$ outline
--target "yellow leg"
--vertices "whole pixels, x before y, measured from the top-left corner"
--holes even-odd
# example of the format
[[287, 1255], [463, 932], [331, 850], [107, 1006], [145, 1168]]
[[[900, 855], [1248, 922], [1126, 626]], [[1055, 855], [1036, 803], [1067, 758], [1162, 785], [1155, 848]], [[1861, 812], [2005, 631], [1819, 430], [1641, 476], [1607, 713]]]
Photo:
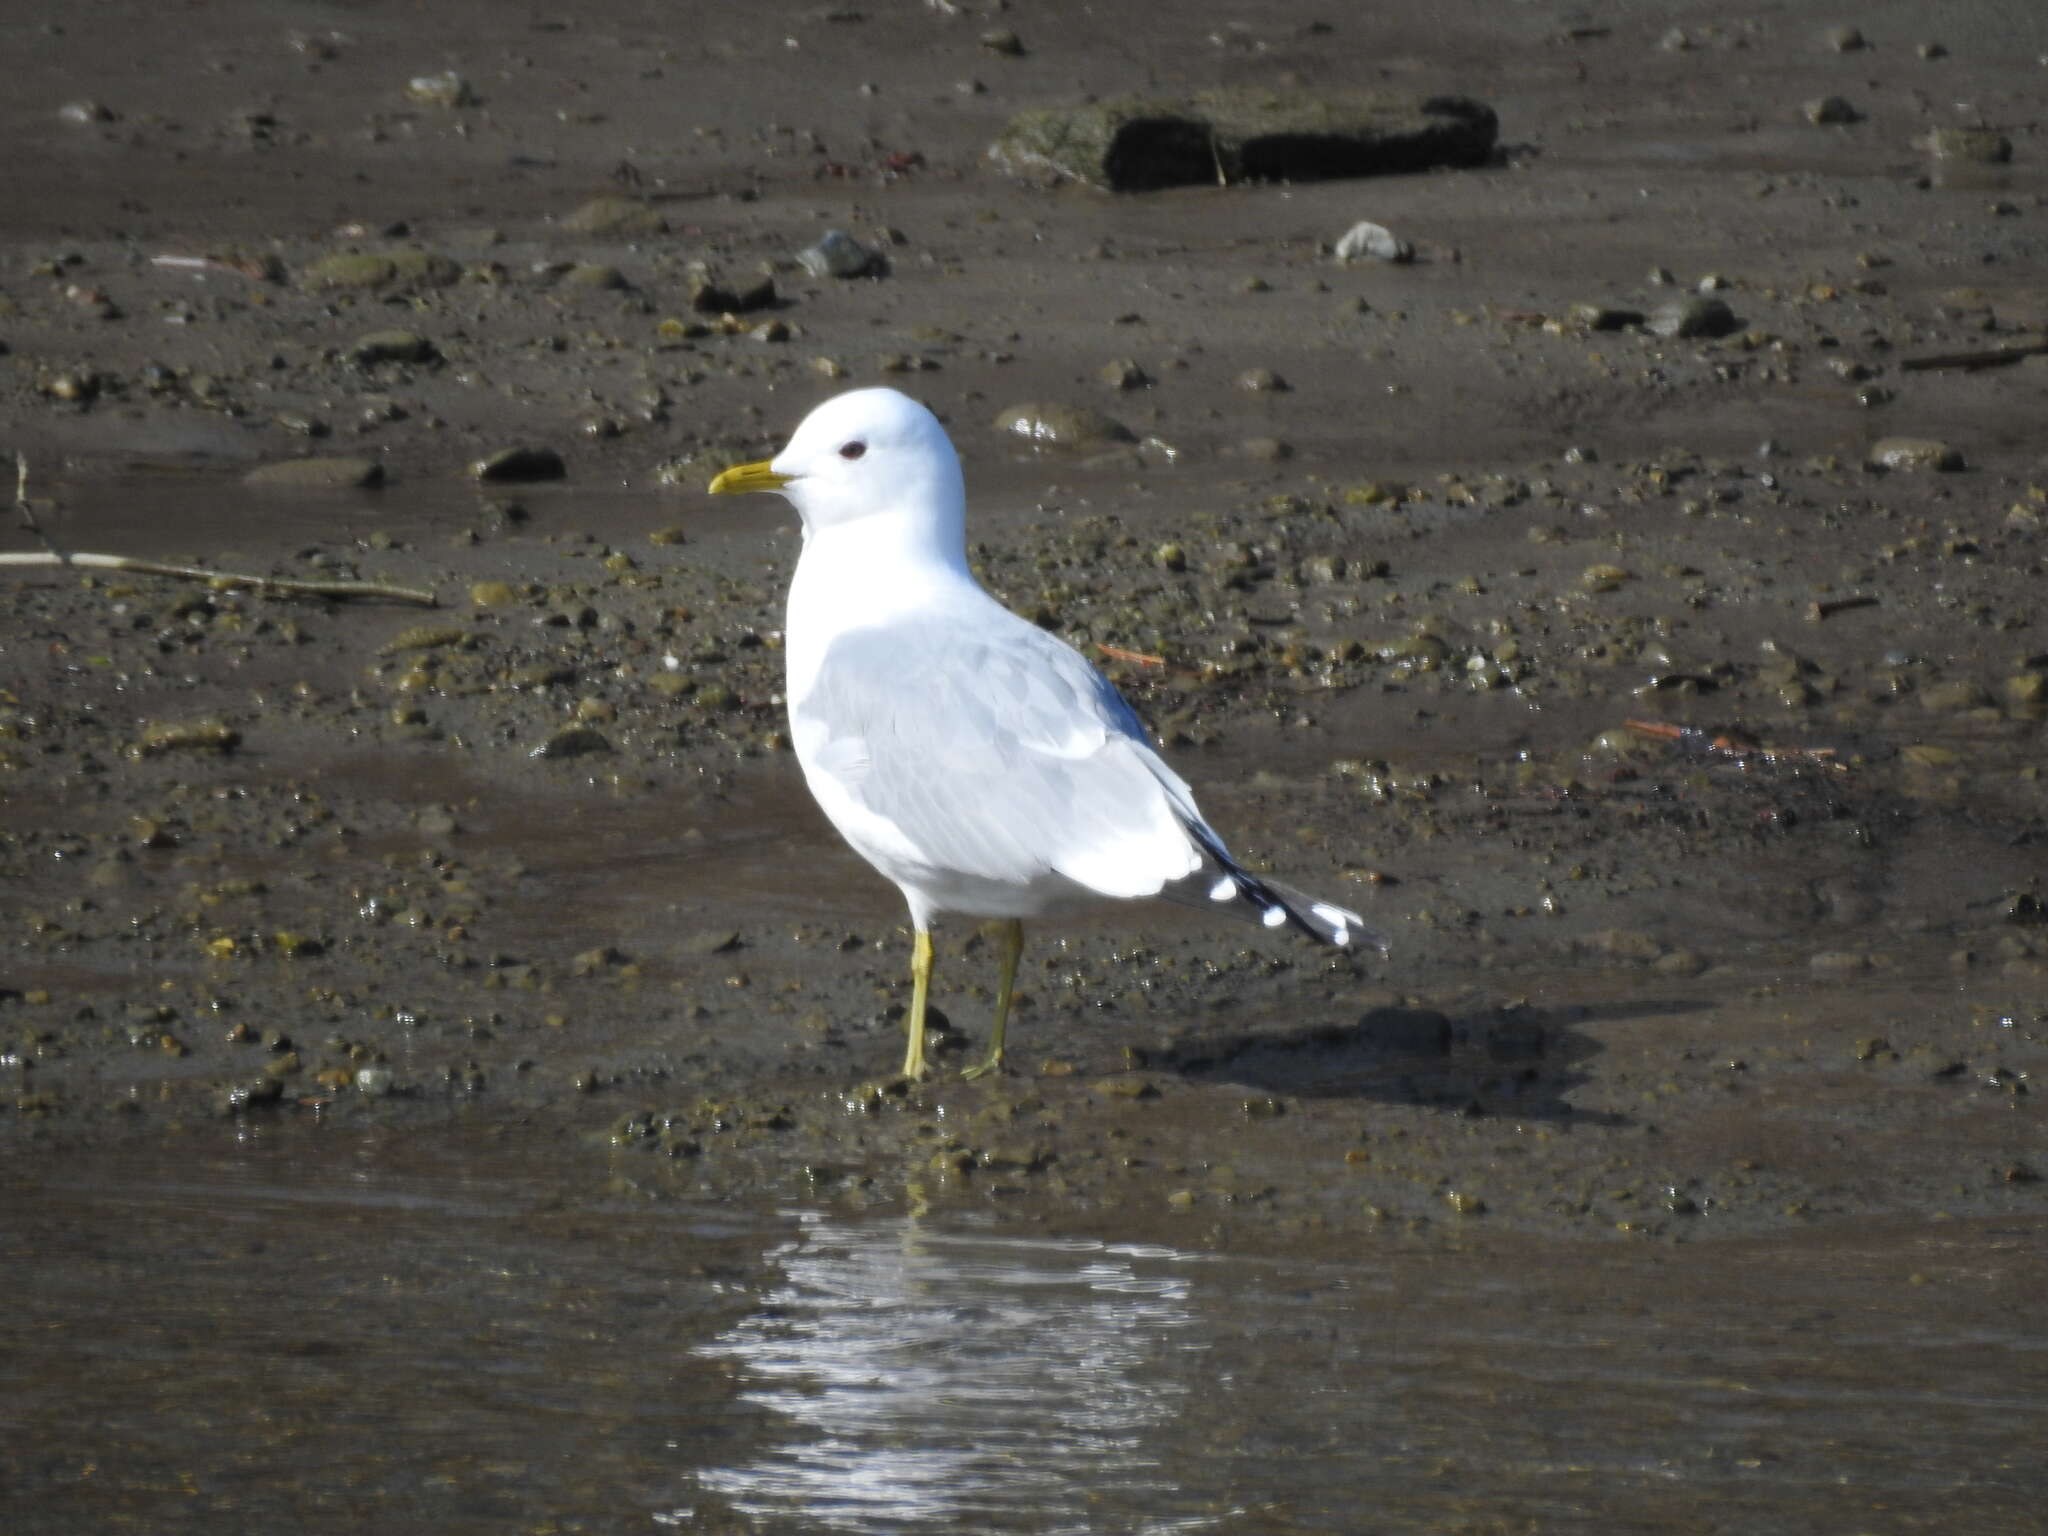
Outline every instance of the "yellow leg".
[[920, 928], [914, 934], [912, 965], [913, 995], [907, 1023], [907, 1048], [903, 1074], [912, 1081], [923, 1081], [928, 1075], [924, 1052], [926, 1012], [933, 961], [933, 949], [929, 932]]
[[983, 1062], [966, 1070], [962, 1075], [969, 1080], [993, 1073], [1001, 1073], [1004, 1067], [1006, 1022], [1013, 998], [1014, 984], [1023, 944], [1022, 922], [1013, 919], [1005, 922], [1002, 934], [998, 991], [989, 1053]]

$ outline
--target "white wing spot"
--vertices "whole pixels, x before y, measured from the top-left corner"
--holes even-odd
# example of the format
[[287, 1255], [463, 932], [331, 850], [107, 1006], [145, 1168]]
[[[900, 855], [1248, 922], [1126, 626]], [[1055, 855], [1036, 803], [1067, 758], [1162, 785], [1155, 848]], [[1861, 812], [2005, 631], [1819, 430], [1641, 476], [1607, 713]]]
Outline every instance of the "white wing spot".
[[1341, 924], [1336, 924], [1333, 929], [1330, 937], [1333, 944], [1341, 948], [1348, 947], [1349, 941], [1349, 931], [1347, 927]]
[[1209, 898], [1215, 902], [1223, 902], [1233, 899], [1236, 894], [1235, 882], [1226, 876], [1217, 880], [1209, 890]]
[[1286, 920], [1287, 916], [1286, 909], [1278, 903], [1265, 909], [1262, 919], [1265, 926], [1271, 928], [1281, 926]]
[[[1312, 913], [1341, 931], [1349, 924], [1361, 921], [1358, 914], [1322, 901], [1311, 904]], [[1345, 942], [1341, 937], [1336, 942], [1341, 943]]]

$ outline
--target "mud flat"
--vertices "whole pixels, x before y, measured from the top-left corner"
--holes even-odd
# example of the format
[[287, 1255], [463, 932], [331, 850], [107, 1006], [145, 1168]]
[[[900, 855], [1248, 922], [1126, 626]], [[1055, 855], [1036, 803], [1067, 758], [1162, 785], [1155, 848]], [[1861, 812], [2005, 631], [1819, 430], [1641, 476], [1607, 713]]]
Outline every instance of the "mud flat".
[[[7, 543], [434, 592], [438, 604], [308, 598], [104, 570], [0, 569], [0, 1123], [7, 1208], [87, 1243], [149, 1166], [261, 1156], [268, 1178], [319, 1185], [363, 1155], [407, 1189], [434, 1148], [570, 1208], [733, 1213], [741, 1302], [786, 1270], [779, 1210], [827, 1222], [950, 1222], [1310, 1266], [1398, 1255], [1403, 1288], [1527, 1258], [1568, 1290], [1565, 1252], [1761, 1252], [1806, 1286], [1877, 1283], [1861, 1233], [2014, 1276], [2048, 1201], [2038, 1090], [2048, 1026], [2044, 397], [2039, 51], [1993, 6], [1874, 5], [1838, 19], [1676, 4], [1612, 20], [1462, 6], [1431, 29], [1271, 7], [1165, 8], [1141, 25], [1086, 12], [786, 8], [657, 25], [629, 8], [185, 17], [120, 4], [10, 35], [0, 251], [0, 445], [26, 455], [35, 523]], [[782, 731], [778, 632], [796, 530], [777, 505], [700, 494], [719, 466], [766, 451], [825, 393], [882, 381], [938, 409], [967, 459], [976, 562], [1008, 601], [1104, 659], [1243, 855], [1358, 906], [1394, 940], [1388, 957], [1332, 957], [1175, 911], [1115, 911], [1033, 936], [1006, 1080], [890, 1083], [909, 968], [899, 905], [810, 808]], [[1499, 123], [1486, 164], [1364, 180], [1246, 181], [1129, 194], [1008, 175], [984, 154], [1017, 115], [1101, 99], [1372, 90], [1483, 101]], [[941, 935], [939, 1061], [970, 1062], [993, 992], [993, 947], [964, 926]], [[1897, 1314], [1954, 1323], [1981, 1303], [1932, 1285]], [[38, 1242], [9, 1261], [25, 1288], [63, 1268]], [[731, 1325], [709, 1293], [686, 1303], [702, 1331]]]

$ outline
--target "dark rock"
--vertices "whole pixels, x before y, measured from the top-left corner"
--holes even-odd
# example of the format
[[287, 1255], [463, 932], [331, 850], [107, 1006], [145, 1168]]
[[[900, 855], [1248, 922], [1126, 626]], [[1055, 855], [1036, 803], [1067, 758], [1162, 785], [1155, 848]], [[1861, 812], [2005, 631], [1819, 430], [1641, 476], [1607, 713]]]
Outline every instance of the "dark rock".
[[470, 470], [475, 479], [486, 482], [527, 482], [560, 479], [566, 475], [566, 467], [559, 453], [549, 448], [520, 446], [500, 450], [474, 462]]
[[362, 336], [349, 349], [348, 360], [357, 367], [368, 367], [387, 362], [412, 363], [427, 363], [439, 360], [440, 355], [433, 341], [407, 330], [395, 329], [374, 332]]
[[764, 275], [743, 287], [733, 287], [715, 280], [708, 272], [697, 268], [689, 276], [689, 299], [692, 308], [699, 313], [709, 314], [744, 313], [775, 306], [779, 301], [773, 277]]
[[1051, 173], [1116, 191], [1255, 180], [1324, 180], [1482, 164], [1491, 155], [1499, 129], [1495, 112], [1481, 103], [1462, 97], [1423, 97], [1398, 93], [1316, 93], [1228, 87], [1181, 99], [1124, 97], [1068, 108], [1040, 109], [1017, 115], [989, 151], [996, 164], [1016, 175], [1033, 177]]
[[1652, 333], [1662, 337], [1680, 339], [1721, 337], [1732, 333], [1739, 327], [1739, 320], [1723, 300], [1704, 297], [1694, 297], [1662, 306], [1649, 316], [1647, 327]]

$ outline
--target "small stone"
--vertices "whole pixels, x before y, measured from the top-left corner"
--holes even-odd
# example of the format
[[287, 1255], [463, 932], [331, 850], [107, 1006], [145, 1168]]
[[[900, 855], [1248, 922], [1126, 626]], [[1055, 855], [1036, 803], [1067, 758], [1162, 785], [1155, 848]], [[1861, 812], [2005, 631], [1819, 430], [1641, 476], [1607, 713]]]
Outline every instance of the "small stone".
[[689, 279], [689, 298], [693, 309], [702, 314], [740, 314], [774, 306], [779, 302], [773, 276], [764, 275], [742, 286], [734, 287], [715, 281], [707, 271], [700, 267], [692, 269]]
[[1847, 53], [1861, 50], [1867, 46], [1866, 40], [1858, 28], [1852, 25], [1839, 25], [1828, 28], [1821, 36], [1825, 46], [1838, 53]]
[[1939, 439], [1896, 436], [1882, 439], [1873, 445], [1866, 456], [1867, 467], [1892, 471], [1921, 471], [1954, 472], [1964, 468], [1964, 457], [1953, 446]]
[[998, 431], [1024, 437], [1035, 447], [1082, 451], [1136, 441], [1133, 433], [1119, 422], [1091, 408], [1058, 403], [1032, 402], [1012, 406], [999, 413], [992, 423]]
[[629, 962], [627, 956], [613, 946], [603, 945], [578, 953], [571, 958], [570, 967], [572, 975], [579, 977], [589, 977]]
[[243, 483], [250, 488], [271, 491], [301, 491], [326, 492], [376, 488], [384, 483], [384, 468], [379, 461], [366, 457], [336, 456], [293, 459], [256, 467], [244, 474]]
[[1577, 302], [1568, 307], [1566, 318], [1574, 326], [1593, 331], [1613, 331], [1643, 325], [1646, 316], [1639, 310], [1591, 302]]
[[582, 725], [569, 725], [557, 729], [540, 745], [532, 750], [530, 755], [537, 758], [556, 759], [610, 753], [613, 749], [611, 742], [603, 733], [591, 727]]
[[2004, 164], [2012, 158], [2012, 143], [2006, 135], [1990, 128], [1941, 127], [1931, 130], [1920, 142], [1933, 158], [1983, 164]]
[[457, 71], [448, 70], [414, 77], [406, 83], [407, 98], [421, 104], [453, 109], [475, 104], [477, 99], [468, 82]]
[[367, 333], [352, 344], [347, 353], [348, 361], [355, 366], [365, 368], [388, 362], [407, 363], [426, 363], [438, 360], [440, 355], [433, 342], [409, 330], [393, 329]]
[[1870, 968], [1870, 959], [1860, 952], [1848, 951], [1818, 952], [1809, 958], [1809, 972], [1817, 978], [1830, 979], [1842, 979], [1863, 973]]
[[1989, 695], [1976, 683], [1966, 680], [1956, 680], [1937, 684], [1922, 689], [1918, 696], [1923, 708], [1936, 713], [1958, 713], [1984, 707], [1991, 702]]
[[581, 205], [563, 221], [565, 228], [577, 233], [604, 236], [639, 236], [666, 233], [668, 222], [653, 206], [634, 198], [614, 195], [595, 198]]
[[91, 99], [79, 99], [64, 104], [57, 112], [61, 121], [72, 126], [87, 126], [114, 121], [116, 115], [103, 104]]
[[1627, 569], [1610, 564], [1598, 564], [1587, 568], [1582, 572], [1581, 584], [1586, 591], [1597, 594], [1614, 591], [1631, 578], [1631, 574]]
[[1241, 372], [1234, 381], [1237, 388], [1253, 392], [1286, 392], [1290, 387], [1287, 382], [1270, 368], [1256, 367]]
[[1817, 126], [1850, 124], [1860, 121], [1862, 114], [1846, 99], [1836, 94], [1807, 101], [1803, 109], [1806, 120]]
[[1020, 57], [1024, 55], [1025, 49], [1020, 37], [1013, 29], [996, 29], [983, 32], [979, 39], [980, 47], [985, 51], [1002, 57]]
[[840, 230], [828, 230], [816, 243], [799, 252], [795, 259], [811, 276], [847, 279], [879, 273], [880, 259], [851, 236]]
[[2026, 706], [2032, 706], [2048, 703], [2048, 672], [2036, 671], [2027, 671], [2007, 677], [2004, 686], [2006, 695], [2013, 703]]
[[217, 720], [203, 719], [189, 722], [151, 722], [144, 725], [140, 740], [142, 750], [146, 756], [172, 751], [209, 751], [227, 753], [239, 745], [241, 739], [238, 732]]
[[1268, 436], [1249, 438], [1242, 445], [1242, 451], [1246, 457], [1259, 462], [1273, 463], [1285, 461], [1293, 456], [1294, 450], [1291, 444], [1281, 438]]
[[1729, 306], [1720, 299], [1702, 296], [1694, 297], [1661, 306], [1649, 316], [1647, 327], [1653, 334], [1670, 339], [1712, 338], [1725, 336], [1736, 330], [1739, 323]]
[[1413, 262], [1415, 251], [1411, 243], [1396, 236], [1384, 226], [1367, 221], [1360, 221], [1352, 226], [1337, 242], [1334, 251], [1336, 259], [1343, 262], [1367, 259], [1397, 264]]
[[629, 286], [623, 274], [615, 266], [599, 263], [578, 263], [570, 268], [562, 279], [568, 285], [600, 291], [619, 290]]
[[558, 451], [543, 447], [515, 446], [499, 450], [471, 464], [470, 477], [482, 482], [530, 482], [561, 479], [566, 475], [566, 466]]
[[1106, 1099], [1137, 1100], [1147, 1100], [1159, 1097], [1159, 1091], [1153, 1083], [1141, 1077], [1129, 1076], [1118, 1076], [1099, 1080], [1092, 1085], [1093, 1092]]
[[455, 262], [437, 252], [406, 248], [379, 252], [344, 251], [330, 254], [309, 264], [299, 272], [301, 285], [311, 289], [379, 289], [389, 287], [429, 288], [450, 286], [460, 280], [462, 270]]
[[1136, 362], [1127, 359], [1114, 361], [1103, 366], [1098, 375], [1107, 386], [1115, 390], [1126, 391], [1145, 387], [1152, 382]]
[[70, 403], [86, 403], [96, 398], [100, 390], [100, 378], [91, 370], [63, 371], [41, 384], [42, 391], [52, 398]]

